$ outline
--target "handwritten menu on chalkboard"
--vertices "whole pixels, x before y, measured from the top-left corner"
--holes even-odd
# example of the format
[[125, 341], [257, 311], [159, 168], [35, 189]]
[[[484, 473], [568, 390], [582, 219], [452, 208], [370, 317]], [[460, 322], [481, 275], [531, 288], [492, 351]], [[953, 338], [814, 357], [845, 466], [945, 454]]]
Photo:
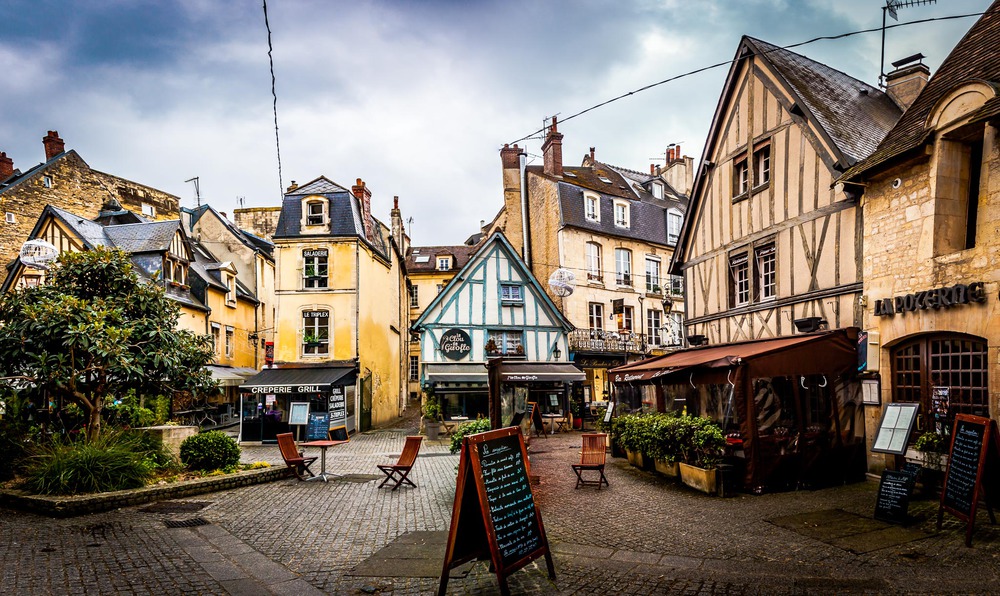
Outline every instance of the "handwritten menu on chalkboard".
[[874, 518], [888, 522], [901, 523], [908, 521], [908, 507], [914, 486], [915, 476], [907, 471], [893, 471], [887, 470], [882, 473], [875, 509]]
[[945, 484], [942, 494], [942, 503], [967, 517], [971, 514], [977, 487], [981, 456], [982, 456], [986, 426], [969, 420], [957, 419], [955, 425], [952, 447], [949, 457], [949, 466]]
[[531, 489], [521, 451], [519, 435], [510, 435], [482, 443], [479, 447], [480, 460], [485, 495], [496, 536], [497, 545], [504, 563], [509, 564], [537, 550], [541, 543], [539, 528]]
[[323, 440], [327, 439], [328, 433], [330, 426], [330, 417], [329, 413], [323, 412], [310, 412], [306, 432], [306, 441]]

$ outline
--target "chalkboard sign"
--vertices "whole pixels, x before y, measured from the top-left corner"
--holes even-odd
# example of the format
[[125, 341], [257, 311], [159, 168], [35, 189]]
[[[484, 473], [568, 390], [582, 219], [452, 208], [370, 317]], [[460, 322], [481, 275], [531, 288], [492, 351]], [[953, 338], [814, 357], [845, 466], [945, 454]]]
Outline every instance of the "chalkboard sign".
[[331, 428], [342, 425], [346, 426], [347, 416], [347, 405], [344, 388], [340, 386], [332, 386], [328, 401], [330, 416], [330, 424]]
[[540, 557], [545, 557], [549, 578], [555, 580], [555, 570], [539, 510], [534, 501], [526, 467], [528, 457], [519, 427], [508, 427], [463, 437], [453, 512], [438, 595], [445, 595], [451, 569], [471, 560], [489, 558], [499, 583], [501, 594], [509, 595], [507, 576]]
[[[946, 510], [967, 522], [966, 545], [970, 547], [978, 503], [983, 496], [989, 511], [991, 522], [996, 523], [991, 500], [996, 498], [996, 494], [987, 493], [986, 488], [994, 489], [997, 478], [997, 466], [1000, 460], [996, 422], [988, 418], [962, 414], [957, 414], [954, 423], [948, 464], [939, 510], [937, 528], [941, 529], [943, 514]], [[988, 469], [990, 478], [983, 478]]]
[[536, 433], [545, 436], [544, 427], [544, 422], [541, 417], [541, 411], [537, 406], [536, 402], [526, 402], [526, 409], [524, 418], [528, 420], [529, 437], [532, 430]]
[[348, 442], [349, 440], [349, 434], [345, 425], [330, 427], [328, 434], [328, 439], [333, 441]]
[[915, 476], [908, 471], [893, 471], [887, 470], [882, 472], [875, 509], [874, 517], [879, 520], [896, 523], [903, 523], [908, 521], [908, 506], [914, 486]]
[[919, 463], [907, 462], [902, 465], [901, 471], [910, 474], [913, 478], [915, 482], [917, 480], [923, 468]]
[[306, 441], [323, 440], [327, 439], [330, 426], [329, 413], [323, 412], [310, 412], [308, 415], [308, 422], [306, 430]]

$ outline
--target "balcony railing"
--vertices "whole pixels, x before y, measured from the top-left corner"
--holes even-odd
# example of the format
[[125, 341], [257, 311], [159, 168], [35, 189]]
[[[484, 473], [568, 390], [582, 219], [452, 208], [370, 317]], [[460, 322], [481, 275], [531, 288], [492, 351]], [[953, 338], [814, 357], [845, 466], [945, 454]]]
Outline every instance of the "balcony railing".
[[600, 330], [578, 329], [569, 333], [569, 345], [571, 350], [577, 351], [621, 353], [643, 353], [645, 348], [645, 337], [638, 333], [625, 333]]

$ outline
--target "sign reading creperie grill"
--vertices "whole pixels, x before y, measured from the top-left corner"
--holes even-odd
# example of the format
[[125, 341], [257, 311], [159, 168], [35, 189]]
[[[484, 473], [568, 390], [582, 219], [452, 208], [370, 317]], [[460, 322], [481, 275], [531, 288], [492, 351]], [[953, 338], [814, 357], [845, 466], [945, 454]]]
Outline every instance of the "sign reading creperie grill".
[[968, 284], [957, 284], [953, 286], [938, 288], [890, 298], [875, 300], [873, 315], [878, 316], [890, 316], [921, 310], [949, 308], [957, 306], [975, 303], [985, 303], [987, 298], [984, 283], [979, 281]]
[[256, 394], [279, 394], [302, 393], [317, 393], [325, 390], [327, 386], [319, 385], [273, 385], [271, 386], [252, 386], [249, 388], [251, 393]]

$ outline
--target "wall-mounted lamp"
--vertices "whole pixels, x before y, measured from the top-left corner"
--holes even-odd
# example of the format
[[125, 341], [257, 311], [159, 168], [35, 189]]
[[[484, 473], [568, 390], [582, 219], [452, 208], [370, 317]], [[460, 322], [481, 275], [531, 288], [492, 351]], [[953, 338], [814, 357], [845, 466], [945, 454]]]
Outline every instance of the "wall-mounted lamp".
[[664, 297], [661, 303], [663, 310], [664, 314], [669, 314], [672, 312], [673, 304], [673, 300], [668, 297]]
[[821, 317], [805, 317], [807, 318], [794, 319], [793, 322], [798, 332], [803, 333], [808, 333], [817, 331], [828, 325], [827, 321]]
[[559, 360], [561, 356], [562, 353], [559, 347], [558, 342], [553, 349], [553, 355], [555, 359], [555, 360]]

